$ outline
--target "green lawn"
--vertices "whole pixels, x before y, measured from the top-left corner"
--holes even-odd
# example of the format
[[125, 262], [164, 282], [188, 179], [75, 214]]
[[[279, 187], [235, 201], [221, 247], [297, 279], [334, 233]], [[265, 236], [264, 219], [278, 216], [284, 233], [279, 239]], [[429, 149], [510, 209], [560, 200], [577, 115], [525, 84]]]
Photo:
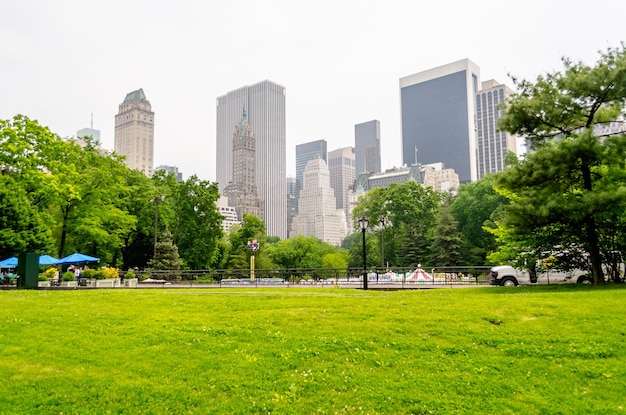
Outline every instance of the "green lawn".
[[497, 287], [383, 292], [336, 288], [190, 289], [118, 289], [51, 291], [0, 291], [0, 414], [358, 414], [626, 414], [626, 287], [552, 286], [548, 287]]

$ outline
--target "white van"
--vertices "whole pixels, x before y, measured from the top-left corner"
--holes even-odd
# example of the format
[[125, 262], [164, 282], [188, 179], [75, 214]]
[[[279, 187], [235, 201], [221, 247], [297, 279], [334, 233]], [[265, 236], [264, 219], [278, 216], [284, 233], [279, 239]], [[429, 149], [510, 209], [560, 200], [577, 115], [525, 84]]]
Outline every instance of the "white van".
[[552, 269], [544, 270], [536, 272], [536, 279], [531, 277], [531, 273], [525, 269], [518, 269], [508, 265], [492, 267], [490, 273], [490, 281], [491, 285], [511, 286], [537, 284], [552, 284], [575, 283], [585, 283], [589, 284], [593, 281], [591, 276], [588, 272], [577, 269], [567, 271]]

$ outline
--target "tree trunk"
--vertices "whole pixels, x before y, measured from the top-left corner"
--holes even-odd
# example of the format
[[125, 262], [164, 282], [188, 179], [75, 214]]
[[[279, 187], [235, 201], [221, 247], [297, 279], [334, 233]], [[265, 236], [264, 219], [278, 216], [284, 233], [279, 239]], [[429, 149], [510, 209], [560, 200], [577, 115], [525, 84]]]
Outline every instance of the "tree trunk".
[[593, 280], [594, 284], [599, 284], [604, 283], [604, 276], [602, 268], [602, 260], [599, 247], [599, 241], [595, 221], [593, 217], [588, 217], [585, 222], [587, 240], [591, 262]]
[[64, 254], [64, 250], [66, 241], [67, 233], [67, 226], [69, 214], [69, 208], [64, 208], [66, 209], [62, 209], [63, 217], [62, 215], [63, 220], [62, 225], [62, 229], [59, 248], [58, 257], [61, 258], [65, 256]]
[[[604, 282], [604, 277], [602, 267], [602, 260], [599, 245], [599, 240], [596, 223], [592, 213], [585, 220], [585, 230], [591, 263], [593, 280], [594, 284], [600, 284]], [[584, 189], [591, 192], [593, 190], [591, 174], [591, 170], [588, 164], [587, 165], [583, 159], [581, 170], [583, 179], [583, 185]]]

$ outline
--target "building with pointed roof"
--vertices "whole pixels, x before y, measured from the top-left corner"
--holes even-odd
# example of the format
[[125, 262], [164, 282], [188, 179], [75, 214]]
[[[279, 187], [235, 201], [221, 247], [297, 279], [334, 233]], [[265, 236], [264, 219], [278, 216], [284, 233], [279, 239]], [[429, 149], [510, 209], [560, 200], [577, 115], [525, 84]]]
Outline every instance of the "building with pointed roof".
[[141, 171], [146, 175], [150, 177], [153, 173], [154, 161], [154, 112], [152, 112], [150, 103], [147, 99], [143, 90], [139, 89], [127, 94], [122, 104], [119, 105], [119, 111], [115, 118], [114, 151], [119, 154], [125, 156], [125, 163], [129, 168]]
[[326, 162], [320, 158], [309, 160], [305, 168], [303, 178], [303, 187], [300, 192], [297, 215], [293, 219], [290, 235], [297, 235], [314, 236], [323, 241], [336, 246], [340, 246], [343, 239], [347, 233], [347, 226], [346, 217], [343, 209], [337, 209], [334, 192], [330, 185], [330, 174]]
[[263, 205], [258, 196], [256, 182], [256, 140], [253, 132], [248, 122], [245, 107], [244, 107], [241, 119], [238, 125], [235, 126], [232, 138], [232, 163], [233, 169], [232, 176], [232, 180], [224, 190], [224, 194], [228, 199], [228, 205], [235, 209], [238, 221], [243, 221], [243, 214], [251, 214], [259, 217], [263, 217]]

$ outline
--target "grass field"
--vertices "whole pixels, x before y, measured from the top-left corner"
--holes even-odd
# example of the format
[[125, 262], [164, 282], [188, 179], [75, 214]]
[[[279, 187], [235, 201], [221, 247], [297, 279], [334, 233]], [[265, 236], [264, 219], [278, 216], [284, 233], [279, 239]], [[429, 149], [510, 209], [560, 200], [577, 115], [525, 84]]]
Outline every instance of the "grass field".
[[0, 291], [0, 414], [464, 414], [626, 414], [626, 287], [552, 286], [547, 287], [501, 287], [384, 292], [334, 288], [304, 289], [130, 289], [47, 291], [26, 290]]

